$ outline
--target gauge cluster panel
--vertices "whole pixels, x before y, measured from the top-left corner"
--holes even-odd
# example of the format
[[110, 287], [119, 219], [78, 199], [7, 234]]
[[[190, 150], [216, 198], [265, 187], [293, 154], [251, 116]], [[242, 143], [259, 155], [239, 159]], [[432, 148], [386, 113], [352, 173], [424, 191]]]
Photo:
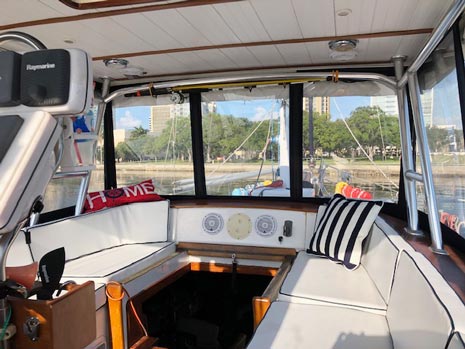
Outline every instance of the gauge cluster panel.
[[[173, 210], [172, 219], [172, 227], [177, 241], [219, 244], [234, 244], [270, 247], [288, 247], [300, 249], [305, 248], [306, 212], [299, 212], [279, 210], [271, 210], [240, 208], [210, 208], [181, 208]], [[290, 225], [292, 230], [288, 231]]]

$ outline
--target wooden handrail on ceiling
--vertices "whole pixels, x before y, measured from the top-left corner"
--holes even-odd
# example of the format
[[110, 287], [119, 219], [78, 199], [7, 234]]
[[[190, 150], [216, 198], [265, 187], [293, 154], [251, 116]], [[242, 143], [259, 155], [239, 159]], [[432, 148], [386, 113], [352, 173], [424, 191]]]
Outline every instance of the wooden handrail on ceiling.
[[[315, 37], [291, 39], [250, 42], [211, 45], [176, 48], [161, 50], [156, 50], [136, 52], [130, 52], [94, 57], [93, 60], [96, 61], [114, 58], [122, 58], [155, 55], [169, 54], [185, 52], [202, 51], [206, 50], [250, 47], [263, 46], [280, 45], [317, 42], [328, 42], [334, 40], [347, 39], [347, 36], [327, 36], [323, 37]], [[425, 34], [429, 34], [432, 32], [432, 28], [426, 28], [422, 29], [418, 29], [397, 31], [390, 31], [371, 33], [365, 33], [350, 35], [350, 39], [362, 39], [381, 38], [397, 36], [403, 36]]]

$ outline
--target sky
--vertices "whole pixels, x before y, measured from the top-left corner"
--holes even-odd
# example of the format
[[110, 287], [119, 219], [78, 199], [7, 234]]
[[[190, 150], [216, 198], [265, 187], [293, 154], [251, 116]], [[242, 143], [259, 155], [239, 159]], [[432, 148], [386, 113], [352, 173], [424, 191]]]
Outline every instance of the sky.
[[[279, 113], [280, 103], [273, 100], [248, 100], [246, 101], [239, 101], [217, 102], [217, 113], [224, 115], [233, 115], [241, 117], [245, 117], [253, 121], [259, 121], [270, 118], [271, 113], [274, 119], [278, 119]], [[143, 107], [138, 107], [116, 108], [114, 129], [133, 129], [140, 126], [149, 130], [149, 125], [150, 107], [145, 106]], [[362, 105], [369, 105], [370, 101], [369, 97], [339, 97], [331, 99], [331, 109], [332, 119], [336, 119], [341, 118], [340, 111], [343, 117], [348, 117], [353, 109]]]
[[[434, 87], [433, 112], [434, 124], [443, 125], [449, 125], [454, 124], [461, 130], [461, 117], [458, 99], [457, 82], [454, 74], [451, 74]], [[253, 100], [237, 101], [217, 102], [217, 113], [224, 115], [234, 115], [240, 117], [245, 117], [253, 121], [259, 121], [270, 118], [270, 112], [275, 120], [279, 115], [280, 103], [274, 100], [267, 100]], [[149, 129], [149, 125], [150, 107], [130, 107], [126, 108], [116, 108], [114, 129], [132, 129], [141, 126], [145, 129]], [[359, 106], [370, 106], [370, 97], [332, 97], [330, 100], [331, 120], [349, 117], [352, 111]]]
[[352, 111], [356, 108], [362, 106], [370, 106], [370, 97], [331, 97], [330, 100], [330, 105], [331, 119], [333, 120], [338, 119], [345, 118], [349, 117]]
[[115, 117], [115, 122], [114, 129], [133, 129], [137, 127], [141, 126], [145, 129], [149, 129], [149, 125], [150, 107], [143, 106], [145, 107], [134, 107], [120, 108], [116, 108]]
[[239, 101], [217, 102], [217, 113], [224, 115], [233, 115], [241, 117], [245, 117], [253, 121], [260, 121], [264, 119], [269, 119], [271, 113], [275, 119], [279, 116], [280, 105], [273, 100], [249, 100], [247, 101]]

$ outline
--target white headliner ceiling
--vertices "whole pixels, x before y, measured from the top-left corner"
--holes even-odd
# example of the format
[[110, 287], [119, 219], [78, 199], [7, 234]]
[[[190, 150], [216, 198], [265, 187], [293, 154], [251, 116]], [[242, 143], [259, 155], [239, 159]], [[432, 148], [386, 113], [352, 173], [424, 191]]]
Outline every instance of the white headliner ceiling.
[[[138, 13], [58, 23], [29, 26], [16, 25], [11, 30], [23, 31], [37, 37], [49, 48], [80, 47], [95, 57], [122, 55], [128, 59], [131, 66], [141, 67], [151, 76], [163, 76], [196, 72], [226, 71], [256, 68], [292, 67], [293, 71], [299, 67], [333, 64], [329, 57], [330, 51], [326, 41], [209, 49], [137, 56], [132, 56], [139, 52], [192, 48], [200, 46], [239, 44], [322, 37], [343, 36], [349, 38], [353, 35], [394, 31], [434, 28], [451, 4], [452, 0], [246, 0], [226, 3]], [[360, 39], [357, 49], [358, 55], [351, 63], [386, 63], [394, 55], [407, 55], [411, 62], [428, 38], [429, 34], [406, 35]], [[70, 9], [57, 0], [3, 0], [0, 15], [0, 27], [21, 22], [98, 12], [94, 10], [83, 11]], [[116, 79], [124, 77], [121, 71], [104, 67], [103, 61], [94, 61], [94, 78], [109, 76]], [[353, 12], [347, 17], [336, 16], [335, 11], [348, 8]], [[68, 39], [75, 41], [72, 45], [64, 43]], [[108, 11], [112, 8], [105, 8], [98, 11]]]

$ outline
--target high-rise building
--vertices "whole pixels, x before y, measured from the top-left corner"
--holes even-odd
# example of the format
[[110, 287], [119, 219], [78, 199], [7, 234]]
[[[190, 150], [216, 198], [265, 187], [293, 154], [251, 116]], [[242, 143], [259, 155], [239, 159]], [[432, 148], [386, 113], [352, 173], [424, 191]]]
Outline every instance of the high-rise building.
[[209, 103], [204, 102], [203, 104], [202, 102], [202, 114], [205, 115], [211, 113], [216, 113], [217, 111], [217, 106], [216, 102], [207, 102]]
[[182, 103], [184, 104], [179, 104], [159, 105], [151, 107], [151, 112], [149, 122], [149, 130], [152, 135], [156, 136], [160, 135], [163, 131], [168, 125], [169, 120], [176, 117], [188, 117], [190, 114], [190, 107], [189, 103]]
[[[389, 95], [387, 96], [372, 96], [370, 99], [370, 106], [377, 106], [381, 108], [386, 114], [398, 116], [398, 111], [397, 96], [393, 95]], [[424, 121], [426, 127], [431, 127], [433, 123], [433, 89], [423, 91], [421, 95], [420, 94]]]
[[168, 121], [170, 120], [171, 114], [171, 105], [158, 105], [156, 106], [152, 106], [150, 115], [149, 124], [149, 132], [156, 136], [160, 135], [167, 126]]
[[420, 96], [425, 126], [428, 127], [432, 127], [433, 125], [433, 89], [429, 89], [431, 90], [424, 90]]
[[185, 117], [190, 115], [190, 104], [188, 103], [184, 103], [180, 104], [171, 104], [170, 107], [170, 116], [171, 118], [176, 117]]
[[[317, 97], [313, 97], [313, 112], [317, 112], [320, 114], [325, 114], [330, 115], [330, 97], [325, 97], [315, 96]], [[303, 100], [303, 110], [308, 112], [310, 107], [310, 98], [308, 97], [304, 97]]]
[[370, 97], [370, 106], [373, 107], [377, 106], [382, 110], [388, 115], [394, 116], [398, 116], [399, 112], [398, 111], [397, 96], [395, 95], [388, 95], [384, 96], [374, 96]]
[[126, 129], [114, 129], [113, 131], [114, 143], [115, 147], [120, 143], [126, 142], [130, 137], [131, 133], [131, 131]]

